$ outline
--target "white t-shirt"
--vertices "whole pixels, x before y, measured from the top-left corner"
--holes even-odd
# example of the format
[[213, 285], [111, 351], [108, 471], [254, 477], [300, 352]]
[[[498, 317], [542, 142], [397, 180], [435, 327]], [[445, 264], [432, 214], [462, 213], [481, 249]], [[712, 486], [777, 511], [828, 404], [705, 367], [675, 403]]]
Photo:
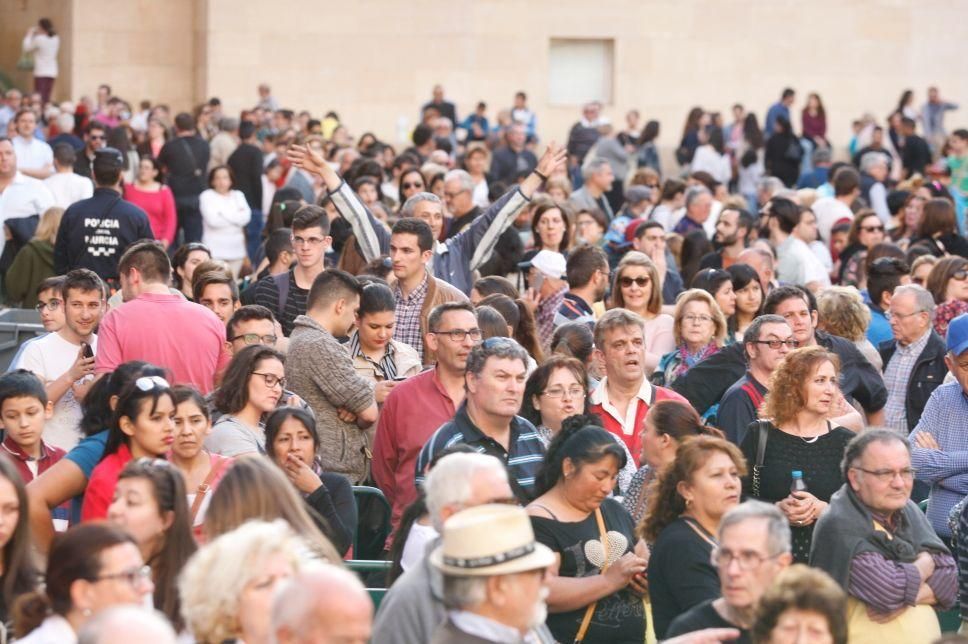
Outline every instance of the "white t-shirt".
[[53, 195], [57, 206], [66, 209], [75, 202], [92, 197], [94, 188], [93, 183], [90, 179], [71, 172], [58, 172], [43, 181]]
[[781, 244], [777, 248], [778, 261], [777, 266], [777, 277], [780, 281], [803, 286], [816, 281], [823, 287], [830, 286], [830, 280], [820, 261], [817, 257], [803, 241], [791, 235]]
[[841, 220], [852, 221], [855, 216], [848, 206], [842, 202], [832, 197], [826, 197], [815, 200], [811, 208], [817, 219], [818, 232], [822, 241], [829, 245], [832, 227]]
[[[69, 342], [58, 333], [49, 333], [26, 346], [16, 367], [26, 369], [37, 375], [46, 385], [56, 380], [69, 370], [75, 361], [80, 350], [80, 345]], [[82, 417], [81, 403], [76, 399], [72, 389], [68, 389], [66, 393], [55, 403], [53, 417], [45, 424], [43, 439], [55, 447], [68, 451], [74, 447], [80, 439], [79, 424]], [[92, 334], [90, 344], [95, 353], [97, 349], [97, 336]]]
[[53, 152], [51, 147], [45, 142], [33, 137], [29, 139], [19, 136], [15, 136], [12, 140], [17, 162], [17, 167], [21, 169], [32, 170], [37, 170], [52, 167], [53, 161]]
[[[55, 205], [54, 196], [42, 181], [25, 175], [18, 171], [13, 180], [0, 194], [0, 224], [9, 219], [27, 217], [33, 215], [41, 215], [49, 208]], [[2, 252], [5, 241], [4, 235], [0, 235], [0, 254]]]

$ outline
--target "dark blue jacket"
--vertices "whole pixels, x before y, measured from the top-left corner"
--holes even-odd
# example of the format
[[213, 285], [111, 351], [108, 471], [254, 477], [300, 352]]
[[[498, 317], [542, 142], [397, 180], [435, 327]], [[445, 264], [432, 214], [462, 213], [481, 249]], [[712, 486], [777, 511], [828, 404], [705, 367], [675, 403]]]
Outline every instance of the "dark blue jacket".
[[97, 187], [92, 197], [72, 204], [64, 214], [55, 243], [54, 268], [56, 274], [61, 275], [75, 268], [88, 268], [105, 280], [114, 280], [118, 278], [118, 262], [125, 249], [132, 243], [141, 239], [154, 239], [147, 215], [141, 208], [123, 199], [120, 193], [111, 188]]
[[[943, 383], [948, 372], [944, 359], [946, 352], [945, 342], [933, 329], [926, 345], [917, 359], [908, 378], [905, 402], [906, 419], [909, 433], [917, 425], [926, 404], [934, 390]], [[897, 349], [897, 341], [893, 339], [881, 343], [878, 347], [886, 371], [888, 364]]]

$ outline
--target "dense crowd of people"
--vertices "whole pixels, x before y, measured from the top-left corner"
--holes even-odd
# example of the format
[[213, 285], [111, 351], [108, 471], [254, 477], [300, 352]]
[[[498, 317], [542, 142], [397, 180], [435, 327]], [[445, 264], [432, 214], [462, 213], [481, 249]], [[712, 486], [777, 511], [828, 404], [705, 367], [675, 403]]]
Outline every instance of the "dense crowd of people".
[[[216, 97], [186, 113], [144, 100], [135, 106], [104, 85], [76, 102], [50, 103], [59, 40], [46, 19], [23, 40], [35, 57], [35, 93], [8, 90], [0, 109], [0, 217], [5, 227], [0, 265], [6, 306], [38, 310], [45, 333], [22, 344], [0, 383], [0, 618], [8, 642], [130, 642], [589, 642], [928, 643], [941, 638], [942, 617], [968, 613], [968, 338], [968, 129], [945, 130], [946, 113], [958, 108], [932, 87], [920, 109], [908, 90], [885, 119], [859, 117], [846, 147], [833, 144], [822, 97], [811, 92], [794, 118], [799, 94], [786, 88], [762, 118], [736, 103], [728, 116], [702, 106], [690, 110], [677, 145], [659, 146], [660, 126], [630, 110], [620, 131], [592, 101], [561, 144], [547, 140], [524, 91], [492, 117], [483, 101], [467, 116], [436, 86], [405, 148], [364, 133], [355, 140], [337, 114], [287, 110], [264, 83], [252, 107], [231, 115]], [[378, 607], [345, 561], [367, 555], [390, 566]], [[375, 487], [387, 503], [386, 532], [378, 511], [361, 486]]]

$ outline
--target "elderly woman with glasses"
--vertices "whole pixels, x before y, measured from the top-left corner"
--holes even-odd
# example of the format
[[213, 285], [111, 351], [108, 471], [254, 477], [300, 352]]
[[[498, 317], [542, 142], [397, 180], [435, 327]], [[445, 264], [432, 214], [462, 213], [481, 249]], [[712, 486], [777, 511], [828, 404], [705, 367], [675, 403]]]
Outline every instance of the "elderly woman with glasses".
[[214, 408], [223, 415], [213, 424], [212, 433], [205, 439], [205, 447], [213, 453], [231, 457], [254, 453], [266, 454], [265, 436], [263, 421], [264, 415], [274, 410], [283, 396], [285, 384], [284, 356], [270, 346], [252, 345], [237, 353], [227, 367], [221, 386], [214, 394]]
[[839, 388], [839, 358], [822, 347], [814, 346], [795, 349], [782, 360], [770, 378], [769, 389], [760, 414], [762, 419], [751, 424], [741, 447], [751, 470], [744, 480], [744, 492], [747, 496], [775, 504], [790, 521], [793, 535], [793, 553], [795, 561], [804, 563], [808, 560], [814, 524], [827, 507], [830, 497], [844, 482], [840, 465], [844, 451], [854, 432], [840, 425], [839, 415], [852, 415]]
[[15, 608], [14, 629], [20, 643], [45, 644], [52, 642], [71, 644], [77, 641], [77, 632], [99, 612], [118, 605], [142, 605], [154, 590], [150, 568], [144, 564], [144, 560], [134, 539], [122, 530], [109, 524], [97, 522], [76, 526], [57, 539], [48, 556], [44, 589], [24, 596]]
[[663, 357], [652, 379], [653, 384], [668, 387], [697, 363], [718, 352], [723, 346], [727, 332], [727, 321], [715, 299], [707, 291], [699, 289], [690, 289], [680, 294], [676, 301], [674, 317], [674, 336], [677, 348]]

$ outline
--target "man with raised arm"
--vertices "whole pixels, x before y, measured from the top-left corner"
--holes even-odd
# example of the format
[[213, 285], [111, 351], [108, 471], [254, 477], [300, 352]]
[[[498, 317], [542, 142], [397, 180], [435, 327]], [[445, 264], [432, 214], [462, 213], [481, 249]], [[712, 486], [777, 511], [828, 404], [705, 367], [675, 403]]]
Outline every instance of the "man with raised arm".
[[[491, 257], [500, 237], [547, 178], [560, 166], [565, 165], [566, 151], [552, 141], [538, 162], [537, 168], [519, 185], [510, 190], [481, 214], [466, 228], [443, 242], [438, 241], [443, 226], [444, 208], [439, 197], [428, 192], [417, 193], [404, 202], [401, 216], [422, 219], [431, 227], [435, 239], [431, 264], [433, 275], [451, 284], [466, 294], [470, 292], [474, 279], [473, 273]], [[294, 165], [321, 176], [340, 215], [351, 225], [361, 252], [368, 262], [390, 254], [390, 233], [373, 215], [353, 191], [319, 153], [305, 146], [292, 146], [287, 154]]]

